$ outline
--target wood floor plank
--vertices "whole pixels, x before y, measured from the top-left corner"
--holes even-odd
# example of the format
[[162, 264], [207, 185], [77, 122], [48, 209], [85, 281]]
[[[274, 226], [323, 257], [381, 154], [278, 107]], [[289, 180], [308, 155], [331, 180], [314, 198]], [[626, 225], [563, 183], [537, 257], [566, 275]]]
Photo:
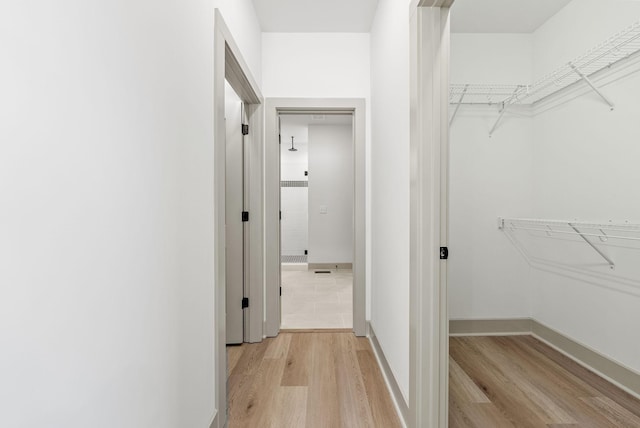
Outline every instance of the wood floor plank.
[[264, 355], [264, 358], [270, 359], [281, 358], [286, 358], [288, 353], [292, 334], [282, 333], [277, 336], [278, 337], [268, 339], [266, 340], [270, 340]]
[[514, 341], [504, 342], [499, 342], [500, 338], [488, 337], [476, 342], [478, 348], [486, 358], [492, 361], [504, 371], [508, 373], [510, 379], [531, 403], [537, 407], [539, 415], [547, 424], [573, 424], [577, 421], [557, 402], [562, 396], [554, 393], [554, 382], [544, 382], [546, 377], [536, 377], [534, 372], [523, 367], [527, 360], [514, 358], [512, 354], [512, 345]]
[[360, 368], [369, 400], [373, 419], [373, 426], [388, 428], [401, 427], [400, 421], [395, 410], [395, 407], [389, 394], [379, 393], [387, 390], [382, 374], [373, 353], [368, 351], [357, 351], [357, 355]]
[[515, 425], [510, 421], [491, 403], [466, 403], [458, 406], [456, 402], [450, 412], [449, 428], [515, 428]]
[[640, 401], [628, 393], [612, 384], [605, 379], [597, 375], [591, 371], [580, 365], [566, 356], [531, 336], [525, 336], [522, 340], [526, 340], [531, 348], [550, 359], [556, 364], [571, 373], [578, 378], [582, 380], [597, 391], [598, 395], [607, 396], [620, 405], [635, 415], [640, 417]]
[[287, 355], [285, 368], [280, 386], [309, 386], [309, 374], [312, 362], [312, 341], [317, 337], [317, 333], [303, 333], [299, 334], [292, 334]]
[[616, 426], [622, 428], [636, 428], [640, 427], [640, 418], [629, 411], [609, 398], [605, 397], [594, 397], [592, 398], [584, 398], [583, 401], [593, 408], [597, 410]]
[[277, 386], [282, 375], [285, 360], [281, 359], [263, 359], [259, 364], [259, 368], [255, 370], [253, 375], [246, 375], [241, 390], [230, 392], [229, 403], [229, 428], [268, 426], [270, 423], [263, 423], [270, 420], [271, 414], [270, 410], [273, 405], [274, 393], [267, 393], [273, 386]]
[[270, 423], [267, 427], [271, 428], [298, 428], [305, 427], [307, 414], [308, 387], [278, 387], [275, 392], [274, 406], [271, 410], [272, 415]]
[[253, 375], [259, 368], [269, 342], [264, 341], [260, 343], [250, 345], [241, 345], [242, 353], [230, 374], [236, 374]]
[[277, 338], [265, 340], [262, 344], [247, 344], [237, 348], [242, 351], [234, 357], [237, 361], [228, 380], [229, 390], [229, 428], [391, 428], [400, 427], [398, 416], [368, 340], [355, 337], [352, 332], [316, 333], [283, 333]]
[[330, 335], [319, 333], [306, 334], [312, 338], [312, 343], [313, 354], [311, 372], [311, 380], [309, 384], [307, 403], [307, 418], [305, 426], [309, 428], [336, 428], [342, 426], [335, 362], [332, 349], [335, 344], [335, 335]]
[[452, 395], [456, 396], [456, 401], [458, 401], [462, 404], [473, 403], [489, 403], [490, 401], [487, 397], [470, 378], [458, 365], [453, 358], [449, 357], [450, 390]]
[[351, 334], [343, 334], [335, 336], [335, 346], [333, 346], [333, 351], [334, 363], [336, 371], [336, 379], [338, 383], [338, 401], [340, 404], [340, 410], [342, 426], [352, 428], [367, 428], [373, 426], [373, 418], [359, 364], [357, 356], [357, 352], [359, 345], [359, 341]]
[[[633, 397], [534, 338], [529, 336], [511, 336], [507, 337], [456, 337], [450, 339], [450, 354], [453, 361], [450, 366], [450, 387], [449, 418], [451, 427], [476, 427], [480, 428], [497, 426], [538, 427], [566, 427], [597, 428], [640, 427], [640, 417], [635, 413], [640, 407], [640, 401]], [[491, 402], [487, 403], [473, 403], [462, 385], [468, 381], [457, 370], [463, 371]]]
[[536, 428], [551, 423], [540, 414], [538, 406], [528, 400], [526, 395], [510, 379], [509, 374], [504, 372], [501, 368], [485, 357], [475, 345], [475, 341], [471, 341], [466, 338], [455, 337], [450, 342], [450, 354], [459, 365], [474, 381], [491, 401], [510, 422], [519, 427], [527, 427]]
[[231, 373], [233, 372], [238, 362], [244, 351], [241, 346], [229, 346], [227, 348], [228, 368], [228, 372]]

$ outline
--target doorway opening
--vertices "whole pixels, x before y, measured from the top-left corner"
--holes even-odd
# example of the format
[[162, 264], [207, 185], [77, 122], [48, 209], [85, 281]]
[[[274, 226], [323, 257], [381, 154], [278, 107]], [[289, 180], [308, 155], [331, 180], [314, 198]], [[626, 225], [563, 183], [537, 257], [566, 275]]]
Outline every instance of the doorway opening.
[[[349, 328], [358, 336], [367, 336], [366, 316], [365, 215], [365, 99], [324, 99], [272, 98], [265, 101], [265, 234], [266, 291], [265, 296], [265, 336], [276, 337], [281, 328]], [[343, 216], [342, 237], [351, 244], [343, 245], [342, 251], [347, 256], [336, 258], [339, 252], [333, 250], [323, 253], [322, 246], [314, 247], [314, 215], [328, 221], [331, 213], [339, 213], [338, 202], [314, 201], [314, 180], [322, 177], [321, 168], [314, 167], [314, 149], [307, 134], [318, 131], [322, 142], [322, 131], [328, 130], [310, 121], [319, 119], [341, 121], [343, 133], [350, 136], [343, 148], [345, 152], [339, 161], [333, 159], [334, 167], [342, 163], [351, 165], [351, 178], [336, 181], [336, 170], [330, 168], [332, 161], [325, 159], [330, 180], [325, 198], [334, 197], [338, 194], [348, 202], [342, 204], [350, 208]], [[299, 186], [307, 186], [307, 244], [282, 242], [281, 229], [293, 223], [287, 219], [286, 206], [296, 203], [294, 193], [285, 193], [281, 200], [282, 192], [300, 191], [300, 187], [283, 187], [282, 181], [307, 181]], [[285, 165], [290, 160], [280, 158], [283, 152], [293, 155], [290, 163], [295, 164], [295, 154], [302, 165], [303, 139], [286, 130], [288, 120], [293, 124], [307, 119], [306, 141], [311, 156], [306, 162], [308, 175], [299, 180], [284, 180], [290, 166], [294, 172], [301, 166]], [[341, 315], [349, 312], [334, 312], [332, 323], [314, 326], [309, 318], [288, 315], [287, 308], [289, 302], [297, 313], [304, 310], [294, 305], [306, 304], [308, 313], [310, 308], [327, 309], [323, 316], [326, 320], [328, 312], [339, 310], [337, 305], [351, 306], [351, 323]], [[306, 293], [314, 295], [332, 288], [333, 309], [330, 301], [324, 308], [322, 303], [303, 299], [304, 290], [296, 296], [290, 293], [304, 275], [309, 276]], [[282, 256], [299, 256], [302, 264], [282, 264]], [[335, 226], [320, 232], [320, 243], [339, 228]], [[315, 145], [315, 149], [328, 149], [334, 139], [329, 137], [327, 142]], [[297, 194], [298, 205], [304, 199], [304, 191]], [[285, 229], [283, 239], [289, 239], [291, 229]], [[351, 278], [351, 301], [348, 300], [348, 283]], [[296, 319], [307, 323], [294, 325], [288, 322]], [[303, 256], [307, 249], [306, 268]], [[304, 214], [298, 222], [305, 224]], [[341, 192], [349, 187], [352, 192]], [[297, 254], [285, 254], [296, 250]], [[297, 267], [298, 271], [288, 271]], [[281, 176], [281, 167], [285, 174]], [[295, 117], [292, 122], [288, 117]]]
[[281, 288], [281, 329], [353, 329], [354, 192], [353, 131], [353, 114], [298, 114], [279, 114], [280, 134]]

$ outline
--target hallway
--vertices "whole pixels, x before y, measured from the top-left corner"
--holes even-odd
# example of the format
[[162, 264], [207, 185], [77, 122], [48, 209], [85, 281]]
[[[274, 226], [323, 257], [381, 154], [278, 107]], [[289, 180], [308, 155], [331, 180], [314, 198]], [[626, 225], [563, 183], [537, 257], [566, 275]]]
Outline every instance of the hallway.
[[278, 337], [266, 339], [262, 343], [250, 344], [228, 348], [229, 375], [229, 428], [267, 427], [276, 428], [331, 428], [382, 427], [387, 428], [402, 427], [370, 344], [366, 338], [358, 338], [349, 332], [328, 331], [308, 333], [281, 333]]

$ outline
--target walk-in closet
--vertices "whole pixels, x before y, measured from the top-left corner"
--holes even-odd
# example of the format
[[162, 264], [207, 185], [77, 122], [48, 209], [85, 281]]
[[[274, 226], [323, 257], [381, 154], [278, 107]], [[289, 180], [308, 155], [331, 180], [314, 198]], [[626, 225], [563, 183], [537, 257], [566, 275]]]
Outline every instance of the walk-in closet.
[[[552, 426], [640, 426], [640, 276], [640, 1], [569, 0], [525, 2], [456, 0], [451, 12], [450, 161], [450, 252], [448, 277], [451, 345], [450, 426]], [[573, 382], [556, 396], [553, 387], [568, 379]], [[470, 418], [494, 425], [468, 425]], [[601, 376], [593, 377], [584, 367]]]

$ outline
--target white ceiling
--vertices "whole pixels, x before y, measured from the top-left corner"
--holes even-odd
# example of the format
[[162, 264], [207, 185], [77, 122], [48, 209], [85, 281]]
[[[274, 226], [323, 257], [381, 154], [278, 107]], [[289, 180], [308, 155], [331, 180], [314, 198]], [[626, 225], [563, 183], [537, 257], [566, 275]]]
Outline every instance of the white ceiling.
[[451, 10], [451, 30], [455, 33], [532, 33], [545, 22], [568, 4], [572, 0], [455, 0]]
[[378, 0], [253, 0], [260, 24], [263, 32], [362, 32], [366, 33], [370, 31]]
[[[263, 32], [369, 32], [376, 11], [378, 0], [253, 0], [260, 24]], [[452, 8], [451, 26], [454, 33], [531, 33], [573, 0], [456, 0]]]

